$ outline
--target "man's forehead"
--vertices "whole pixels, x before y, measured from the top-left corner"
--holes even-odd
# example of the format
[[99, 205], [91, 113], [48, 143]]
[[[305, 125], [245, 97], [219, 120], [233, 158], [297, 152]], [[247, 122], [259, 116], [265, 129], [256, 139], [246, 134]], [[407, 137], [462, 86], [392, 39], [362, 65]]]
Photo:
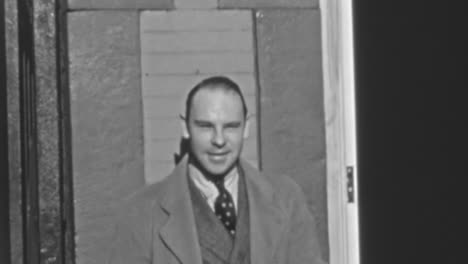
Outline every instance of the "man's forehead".
[[196, 93], [193, 98], [192, 107], [196, 105], [200, 107], [200, 104], [211, 104], [215, 105], [221, 101], [235, 104], [238, 103], [242, 107], [242, 100], [240, 96], [237, 92], [231, 90], [219, 88], [214, 88], [206, 87], [208, 88], [203, 88]]
[[243, 117], [243, 110], [241, 97], [237, 93], [233, 91], [216, 89], [217, 90], [209, 89], [200, 90], [194, 97], [191, 107], [192, 115], [195, 115], [197, 119], [203, 117], [208, 117], [207, 115], [215, 116], [214, 115], [219, 117], [223, 116], [233, 118], [237, 116]]

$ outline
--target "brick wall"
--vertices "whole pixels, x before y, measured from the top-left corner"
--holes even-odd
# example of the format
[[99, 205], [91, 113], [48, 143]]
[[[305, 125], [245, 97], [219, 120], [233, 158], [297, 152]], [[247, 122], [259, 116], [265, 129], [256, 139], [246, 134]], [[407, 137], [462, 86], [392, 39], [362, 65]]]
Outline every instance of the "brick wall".
[[174, 165], [174, 153], [177, 153], [181, 133], [178, 115], [182, 112], [186, 91], [203, 78], [216, 74], [227, 75], [239, 83], [247, 97], [249, 111], [255, 113], [256, 120], [250, 137], [246, 144], [243, 155], [271, 176], [287, 174], [294, 178], [305, 191], [311, 209], [315, 214], [324, 256], [328, 259], [324, 121], [320, 27], [320, 14], [317, 0], [261, 0], [245, 1], [223, 0], [140, 0], [136, 1], [110, 0], [68, 0], [70, 11], [68, 15], [72, 117], [77, 263], [104, 263], [111, 232], [109, 225], [120, 199], [143, 185], [160, 180]]

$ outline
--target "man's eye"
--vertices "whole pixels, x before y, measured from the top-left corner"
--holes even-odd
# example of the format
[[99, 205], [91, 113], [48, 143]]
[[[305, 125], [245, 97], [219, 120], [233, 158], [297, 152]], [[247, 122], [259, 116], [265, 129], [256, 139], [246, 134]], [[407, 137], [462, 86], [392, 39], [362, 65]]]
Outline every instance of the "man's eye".
[[234, 124], [230, 124], [226, 125], [226, 128], [235, 129], [240, 127], [240, 124], [236, 123]]
[[201, 123], [200, 123], [196, 125], [199, 127], [202, 128], [211, 128], [211, 124]]

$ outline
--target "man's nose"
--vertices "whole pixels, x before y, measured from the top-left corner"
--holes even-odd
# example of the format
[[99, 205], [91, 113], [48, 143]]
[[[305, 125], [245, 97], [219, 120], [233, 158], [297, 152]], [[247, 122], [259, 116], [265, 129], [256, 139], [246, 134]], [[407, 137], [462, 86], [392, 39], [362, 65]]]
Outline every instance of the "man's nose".
[[224, 146], [226, 142], [225, 137], [223, 131], [215, 131], [213, 136], [212, 139], [212, 144], [218, 147], [222, 147]]

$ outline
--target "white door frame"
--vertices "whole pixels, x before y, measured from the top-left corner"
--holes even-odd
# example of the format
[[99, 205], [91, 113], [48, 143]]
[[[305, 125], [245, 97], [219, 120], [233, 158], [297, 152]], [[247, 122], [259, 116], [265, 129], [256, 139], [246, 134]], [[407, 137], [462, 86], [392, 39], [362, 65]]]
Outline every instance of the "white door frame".
[[327, 188], [329, 241], [330, 249], [330, 264], [360, 264], [358, 211], [357, 182], [357, 157], [356, 153], [355, 100], [354, 61], [352, 10], [352, 0], [320, 0], [322, 37], [324, 85], [325, 125], [326, 133], [327, 157]]

